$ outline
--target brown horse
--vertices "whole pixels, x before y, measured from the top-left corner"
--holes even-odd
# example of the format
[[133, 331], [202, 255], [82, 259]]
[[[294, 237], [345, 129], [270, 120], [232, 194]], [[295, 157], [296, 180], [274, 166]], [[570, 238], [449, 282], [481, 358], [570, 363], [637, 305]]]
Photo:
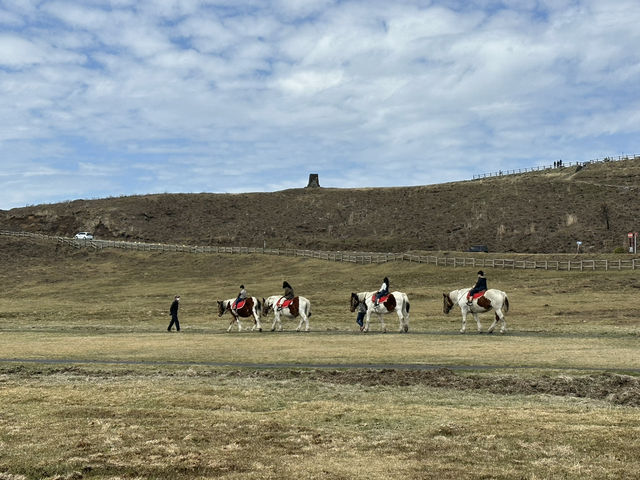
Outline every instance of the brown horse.
[[261, 302], [255, 297], [249, 297], [244, 300], [244, 305], [242, 305], [240, 309], [234, 310], [233, 305], [236, 299], [234, 298], [222, 301], [217, 301], [218, 309], [218, 316], [220, 317], [228, 311], [232, 317], [227, 332], [230, 331], [234, 323], [237, 323], [238, 331], [243, 330], [240, 321], [240, 317], [245, 318], [253, 317], [254, 321], [254, 325], [252, 331], [256, 329], [261, 332], [262, 328], [260, 320], [260, 314], [262, 306]]

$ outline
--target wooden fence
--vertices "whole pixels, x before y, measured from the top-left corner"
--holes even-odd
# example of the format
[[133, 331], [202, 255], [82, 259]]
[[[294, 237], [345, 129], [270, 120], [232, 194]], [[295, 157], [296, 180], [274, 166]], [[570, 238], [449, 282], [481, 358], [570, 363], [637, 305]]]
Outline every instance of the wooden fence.
[[214, 254], [218, 253], [231, 254], [259, 254], [302, 257], [338, 262], [347, 262], [361, 264], [378, 264], [397, 261], [403, 261], [447, 267], [499, 268], [506, 269], [533, 269], [567, 271], [626, 270], [634, 270], [640, 267], [640, 262], [635, 258], [613, 260], [609, 259], [559, 260], [529, 260], [459, 257], [441, 257], [433, 255], [419, 255], [407, 253], [345, 252], [333, 252], [298, 249], [271, 249], [256, 247], [194, 246], [169, 244], [77, 239], [23, 232], [0, 231], [0, 236], [23, 237], [51, 241], [77, 248], [89, 248], [99, 250], [107, 248], [114, 248], [141, 251], [176, 252]]
[[565, 168], [575, 166], [586, 166], [592, 163], [597, 163], [630, 160], [640, 160], [640, 155], [636, 154], [631, 156], [628, 155], [615, 157], [607, 157], [580, 162], [581, 161], [573, 162], [563, 162], [561, 166], [551, 165], [546, 165], [522, 168], [500, 170], [495, 172], [476, 174], [473, 175], [473, 180], [477, 179], [508, 175], [519, 174], [523, 173]]

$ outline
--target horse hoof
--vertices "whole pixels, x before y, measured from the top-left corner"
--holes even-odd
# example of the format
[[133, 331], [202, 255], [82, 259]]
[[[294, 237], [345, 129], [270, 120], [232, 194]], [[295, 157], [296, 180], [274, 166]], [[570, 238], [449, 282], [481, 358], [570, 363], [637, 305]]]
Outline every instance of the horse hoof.
[[258, 331], [261, 332], [262, 332], [262, 328], [259, 328]]

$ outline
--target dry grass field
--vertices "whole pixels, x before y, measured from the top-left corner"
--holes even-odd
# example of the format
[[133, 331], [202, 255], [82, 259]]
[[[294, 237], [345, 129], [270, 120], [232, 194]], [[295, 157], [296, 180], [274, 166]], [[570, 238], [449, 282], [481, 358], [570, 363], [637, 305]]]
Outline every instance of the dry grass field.
[[[85, 250], [0, 237], [2, 295], [0, 310], [0, 479], [302, 479], [385, 479], [389, 478], [486, 479], [632, 479], [640, 469], [640, 332], [637, 271], [581, 272], [486, 270], [490, 286], [507, 291], [511, 302], [506, 335], [477, 335], [473, 324], [466, 335], [459, 335], [460, 311], [442, 314], [442, 292], [472, 284], [476, 271], [397, 262], [384, 265], [353, 265], [298, 258], [239, 255], [204, 255]], [[293, 322], [284, 322], [285, 332], [226, 332], [229, 317], [217, 318], [215, 301], [233, 297], [242, 282], [253, 296], [278, 294], [285, 279], [312, 302], [311, 333], [297, 333]], [[370, 334], [360, 334], [348, 304], [350, 291], [375, 289], [386, 274], [393, 288], [406, 292], [411, 300], [410, 333], [399, 335], [397, 318], [386, 317], [390, 333], [381, 334], [375, 321]], [[181, 333], [167, 333], [169, 303], [175, 293], [181, 294]], [[491, 317], [485, 314], [482, 325], [487, 328]]]

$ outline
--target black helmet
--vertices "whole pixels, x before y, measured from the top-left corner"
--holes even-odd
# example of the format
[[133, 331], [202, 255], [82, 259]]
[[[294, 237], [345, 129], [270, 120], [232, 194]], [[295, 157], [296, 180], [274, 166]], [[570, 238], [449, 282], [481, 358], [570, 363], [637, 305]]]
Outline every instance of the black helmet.
[[244, 289], [245, 288], [244, 285], [240, 285], [240, 289]]
[[284, 280], [282, 287], [283, 288], [291, 288], [291, 287], [286, 280], [285, 282]]
[[481, 270], [477, 272], [478, 275], [483, 276], [484, 276], [484, 272]]
[[385, 281], [383, 282], [389, 284], [389, 280], [388, 277], [384, 277], [383, 281]]

